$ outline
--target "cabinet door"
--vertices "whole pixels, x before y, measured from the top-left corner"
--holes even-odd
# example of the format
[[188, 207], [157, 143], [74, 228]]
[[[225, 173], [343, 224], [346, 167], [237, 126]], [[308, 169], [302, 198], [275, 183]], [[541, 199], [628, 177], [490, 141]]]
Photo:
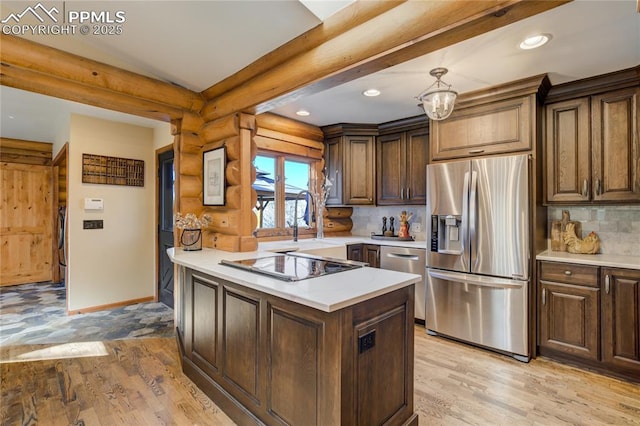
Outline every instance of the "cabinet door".
[[552, 349], [583, 358], [597, 360], [599, 352], [599, 334], [598, 323], [599, 289], [595, 288], [562, 284], [544, 281], [540, 281], [541, 287], [540, 330], [540, 346]]
[[603, 287], [602, 319], [603, 347], [603, 362], [610, 366], [632, 372], [636, 378], [640, 378], [640, 270], [630, 270], [607, 268], [601, 270]]
[[638, 108], [639, 88], [629, 88], [598, 95], [592, 97], [592, 123], [593, 201], [640, 201], [640, 143], [638, 133], [640, 118]]
[[405, 146], [404, 133], [396, 133], [378, 137], [377, 142], [377, 204], [382, 205], [390, 205], [403, 204], [406, 190], [405, 179], [406, 167], [404, 167], [408, 160], [405, 156]]
[[345, 204], [366, 205], [374, 204], [374, 136], [344, 136], [345, 148], [344, 169], [344, 188], [343, 199]]
[[352, 245], [347, 245], [347, 259], [350, 260], [359, 261], [363, 261], [363, 244], [350, 244]]
[[547, 202], [581, 202], [590, 200], [591, 175], [590, 152], [590, 113], [589, 98], [585, 97], [546, 105], [546, 172]]
[[426, 204], [426, 167], [428, 162], [429, 134], [428, 128], [406, 132], [406, 183], [405, 204], [415, 204], [422, 205]]
[[342, 185], [343, 181], [342, 170], [343, 159], [342, 144], [342, 137], [334, 137], [326, 140], [325, 145], [325, 157], [326, 175], [333, 184], [330, 188], [329, 195], [326, 202], [327, 205], [339, 205], [343, 204], [343, 196]]
[[531, 149], [532, 131], [532, 123], [535, 101], [535, 95], [529, 96], [454, 110], [449, 118], [445, 120], [430, 122], [431, 129], [430, 133], [432, 153], [432, 160], [441, 160], [520, 151]]
[[369, 263], [369, 267], [379, 268], [380, 260], [380, 246], [371, 244], [363, 244], [363, 256], [362, 261]]

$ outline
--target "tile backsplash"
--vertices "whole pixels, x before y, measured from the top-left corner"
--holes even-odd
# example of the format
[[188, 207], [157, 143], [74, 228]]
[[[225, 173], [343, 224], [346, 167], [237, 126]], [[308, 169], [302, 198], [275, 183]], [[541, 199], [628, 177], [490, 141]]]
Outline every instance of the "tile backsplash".
[[[582, 223], [582, 237], [586, 236], [589, 232], [594, 231], [600, 238], [600, 253], [604, 254], [640, 256], [640, 206], [570, 206], [548, 207], [548, 224], [547, 235], [550, 236], [551, 220], [562, 220], [562, 210], [569, 210], [571, 219]], [[383, 215], [388, 218], [394, 216], [397, 222], [401, 212], [405, 210], [409, 213], [413, 212], [414, 216], [411, 222], [410, 234], [418, 241], [426, 241], [426, 212], [424, 206], [380, 206], [376, 207], [354, 207], [352, 216], [353, 224], [352, 235], [368, 236], [373, 232], [377, 234], [381, 233]], [[416, 223], [420, 224], [420, 231], [416, 231]]]
[[640, 206], [561, 206], [548, 208], [548, 235], [550, 235], [551, 222], [555, 220], [562, 220], [562, 210], [569, 210], [571, 220], [580, 221], [582, 225], [582, 237], [584, 238], [589, 232], [594, 231], [600, 239], [600, 253], [615, 255], [629, 255], [640, 256]]
[[[395, 234], [399, 229], [399, 217], [402, 211], [406, 211], [408, 214], [413, 213], [413, 217], [410, 221], [410, 228], [409, 232], [416, 240], [421, 241], [426, 240], [426, 221], [425, 223], [426, 210], [425, 206], [413, 205], [415, 206], [389, 206], [367, 207], [354, 207], [352, 217], [353, 223], [352, 234], [360, 236], [369, 236], [372, 232], [376, 234], [381, 234], [382, 228], [382, 217], [390, 218], [391, 216], [395, 217]], [[419, 224], [420, 231], [417, 231], [415, 224]], [[389, 226], [389, 220], [387, 220], [387, 226]]]

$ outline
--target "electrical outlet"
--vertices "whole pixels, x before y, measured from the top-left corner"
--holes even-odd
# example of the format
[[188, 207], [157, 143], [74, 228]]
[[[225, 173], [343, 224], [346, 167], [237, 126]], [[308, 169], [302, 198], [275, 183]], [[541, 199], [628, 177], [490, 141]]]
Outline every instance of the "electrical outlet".
[[413, 224], [412, 227], [415, 232], [421, 232], [421, 223], [417, 222]]
[[375, 345], [375, 336], [376, 332], [375, 329], [374, 329], [358, 338], [359, 342], [359, 353], [362, 353], [374, 347]]

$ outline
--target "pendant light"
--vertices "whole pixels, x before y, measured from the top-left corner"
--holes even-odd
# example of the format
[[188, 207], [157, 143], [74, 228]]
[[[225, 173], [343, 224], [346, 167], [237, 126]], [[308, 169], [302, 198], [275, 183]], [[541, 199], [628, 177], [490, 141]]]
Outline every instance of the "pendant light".
[[421, 101], [425, 112], [430, 119], [435, 120], [443, 120], [447, 118], [453, 110], [457, 96], [457, 92], [451, 90], [451, 85], [447, 84], [440, 79], [449, 71], [445, 68], [440, 67], [431, 70], [430, 75], [436, 78], [436, 81], [427, 89], [417, 96], [417, 100]]

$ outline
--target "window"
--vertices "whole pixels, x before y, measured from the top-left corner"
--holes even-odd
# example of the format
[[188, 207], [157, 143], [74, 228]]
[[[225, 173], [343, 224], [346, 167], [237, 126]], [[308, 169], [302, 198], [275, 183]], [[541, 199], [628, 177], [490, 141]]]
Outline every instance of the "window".
[[[310, 183], [314, 181], [316, 162], [311, 159], [291, 157], [283, 154], [269, 153], [259, 153], [254, 160], [254, 165], [256, 169], [256, 179], [253, 186], [257, 194], [257, 201], [254, 211], [258, 219], [258, 230], [275, 229], [284, 230], [293, 226], [296, 221], [301, 230], [314, 226], [313, 219], [313, 207], [308, 194], [300, 194], [301, 191], [310, 191]], [[278, 233], [270, 232], [261, 232], [262, 235], [278, 235]], [[299, 195], [296, 213], [295, 209], [296, 199]]]

